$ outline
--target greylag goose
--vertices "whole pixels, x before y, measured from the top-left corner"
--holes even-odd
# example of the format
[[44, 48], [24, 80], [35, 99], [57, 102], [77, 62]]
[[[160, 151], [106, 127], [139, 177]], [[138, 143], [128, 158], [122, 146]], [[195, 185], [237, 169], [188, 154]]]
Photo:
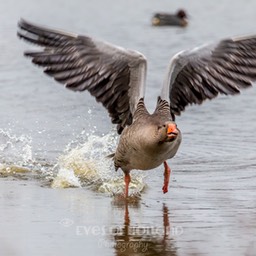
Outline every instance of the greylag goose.
[[181, 9], [174, 14], [172, 14], [164, 12], [155, 13], [152, 18], [152, 25], [155, 26], [179, 26], [184, 27], [188, 25], [188, 18], [186, 13], [185, 10]]
[[146, 58], [139, 52], [122, 48], [87, 36], [73, 34], [51, 29], [33, 24], [21, 19], [18, 24], [18, 36], [27, 41], [43, 47], [42, 51], [30, 51], [23, 53], [27, 56], [32, 58], [32, 62], [44, 68], [44, 72], [73, 91], [82, 91], [87, 90], [108, 110], [112, 123], [117, 125], [117, 133], [121, 134], [116, 151], [112, 156], [116, 170], [121, 168], [124, 173], [125, 189], [125, 194], [127, 198], [130, 179], [130, 171], [134, 169], [147, 170], [152, 169], [164, 164], [164, 178], [163, 193], [168, 192], [169, 179], [171, 171], [166, 161], [175, 156], [181, 142], [181, 133], [175, 122], [175, 115], [180, 115], [187, 105], [194, 104], [200, 104], [207, 99], [212, 99], [220, 94], [231, 95], [239, 94], [240, 90], [251, 86], [256, 79], [256, 36], [239, 37], [225, 39], [215, 43], [177, 53], [170, 61], [161, 91], [158, 98], [155, 110], [151, 115], [147, 110], [144, 103], [145, 80], [147, 68]]

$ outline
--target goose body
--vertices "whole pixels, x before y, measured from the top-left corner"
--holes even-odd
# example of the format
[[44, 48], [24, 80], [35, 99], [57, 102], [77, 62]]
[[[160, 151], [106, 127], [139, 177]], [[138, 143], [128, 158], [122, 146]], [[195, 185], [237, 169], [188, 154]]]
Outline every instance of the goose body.
[[[120, 168], [128, 174], [131, 169], [148, 170], [155, 168], [162, 164], [165, 160], [173, 157], [176, 153], [181, 142], [181, 133], [174, 122], [171, 119], [170, 112], [168, 104], [166, 104], [166, 115], [160, 114], [156, 111], [152, 114], [149, 114], [145, 108], [143, 100], [141, 100], [137, 109], [141, 112], [139, 117], [131, 125], [126, 127], [123, 131], [114, 157], [114, 161], [116, 169]], [[175, 140], [170, 139], [169, 144], [166, 130], [167, 125], [174, 126], [177, 137], [174, 134]]]
[[112, 123], [117, 125], [117, 133], [121, 135], [116, 151], [113, 155], [115, 169], [122, 169], [125, 175], [125, 196], [128, 196], [128, 191], [130, 179], [130, 171], [134, 169], [146, 170], [153, 169], [164, 163], [164, 184], [162, 189], [165, 194], [168, 190], [170, 171], [167, 160], [175, 156], [181, 142], [181, 133], [175, 122], [175, 115], [180, 115], [187, 105], [194, 104], [200, 104], [207, 99], [213, 99], [220, 94], [231, 95], [239, 94], [240, 90], [251, 86], [256, 79], [256, 35], [224, 39], [212, 44], [204, 45], [191, 50], [186, 50], [176, 54], [170, 61], [157, 101], [155, 110], [151, 115], [147, 110], [144, 103], [145, 81], [147, 66], [146, 58], [139, 52], [132, 50], [128, 50], [118, 46], [86, 36], [73, 34], [36, 25], [21, 19], [18, 24], [18, 37], [44, 48], [40, 51], [33, 51], [25, 52], [25, 56], [32, 58], [32, 62], [44, 68], [44, 72], [73, 91], [82, 91], [87, 90], [108, 110]]

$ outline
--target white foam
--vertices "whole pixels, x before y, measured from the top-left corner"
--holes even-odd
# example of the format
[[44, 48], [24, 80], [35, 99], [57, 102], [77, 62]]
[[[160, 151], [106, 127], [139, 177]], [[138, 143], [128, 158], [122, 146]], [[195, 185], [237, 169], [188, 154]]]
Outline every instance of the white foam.
[[[59, 172], [56, 178], [59, 179], [61, 176], [61, 179], [67, 181], [63, 183], [59, 182], [60, 188], [64, 183], [65, 187], [68, 182], [74, 186], [87, 186], [99, 192], [110, 194], [122, 193], [124, 189], [123, 172], [121, 171], [115, 172], [113, 160], [107, 157], [107, 156], [115, 151], [118, 139], [115, 130], [106, 135], [101, 136], [91, 135], [86, 138], [80, 135], [79, 141], [72, 141], [67, 147], [64, 154], [59, 159], [58, 166], [59, 164]], [[142, 191], [145, 185], [143, 182], [144, 175], [140, 172], [132, 171], [132, 180], [130, 186], [130, 193], [138, 193]], [[70, 182], [71, 172], [78, 178], [79, 184], [77, 182]], [[55, 180], [53, 183], [56, 188]], [[85, 134], [84, 130], [81, 135]], [[62, 171], [67, 170], [69, 171]]]
[[59, 171], [57, 176], [52, 183], [51, 187], [52, 186], [54, 188], [58, 188], [75, 187], [81, 187], [81, 185], [79, 181], [79, 178], [75, 175], [73, 170], [69, 169], [61, 168]]

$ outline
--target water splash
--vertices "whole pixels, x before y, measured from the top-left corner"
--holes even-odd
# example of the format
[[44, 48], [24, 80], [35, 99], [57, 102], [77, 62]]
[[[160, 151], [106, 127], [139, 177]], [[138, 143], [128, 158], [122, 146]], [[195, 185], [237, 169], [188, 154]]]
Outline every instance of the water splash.
[[51, 187], [54, 188], [64, 188], [77, 187], [81, 187], [81, 185], [79, 179], [71, 169], [69, 169], [61, 168], [58, 173], [58, 174], [53, 180], [51, 184]]
[[0, 129], [0, 161], [3, 162], [9, 162], [13, 163], [14, 162], [19, 165], [25, 165], [31, 162], [32, 160], [32, 149], [31, 145], [32, 139], [29, 137], [24, 135], [18, 136], [11, 134], [11, 132]]
[[[103, 193], [117, 195], [123, 193], [124, 189], [123, 172], [121, 171], [115, 172], [113, 160], [107, 157], [107, 156], [115, 151], [118, 139], [114, 130], [108, 134], [100, 136], [94, 134], [94, 132], [82, 131], [75, 140], [69, 143], [63, 153], [58, 159], [57, 163], [52, 164], [48, 161], [43, 159], [33, 159], [32, 148], [32, 139], [28, 136], [23, 135], [19, 136], [13, 134], [9, 131], [0, 130], [0, 176], [25, 175], [29, 177], [38, 179], [46, 185], [55, 188], [82, 187], [85, 186], [95, 191]], [[145, 185], [143, 181], [144, 175], [142, 172], [132, 171], [132, 180], [130, 184], [130, 195], [139, 194], [144, 189]]]
[[0, 162], [0, 175], [2, 176], [6, 176], [18, 174], [22, 174], [29, 173], [30, 171], [30, 169], [23, 167], [14, 165], [2, 164]]
[[[109, 194], [118, 194], [123, 193], [124, 187], [123, 175], [122, 171], [116, 172], [114, 170], [113, 160], [107, 157], [107, 156], [115, 151], [117, 140], [116, 132], [113, 131], [106, 135], [101, 136], [93, 135], [90, 136], [85, 139], [83, 136], [86, 132], [82, 132], [80, 138], [70, 143], [65, 151], [65, 154], [60, 157], [58, 163], [59, 167], [59, 171], [56, 178], [52, 181], [52, 187], [56, 188], [59, 187], [74, 187], [87, 186], [96, 191]], [[144, 189], [145, 185], [143, 181], [144, 175], [140, 172], [132, 171], [132, 180], [130, 186], [130, 194], [140, 193]]]

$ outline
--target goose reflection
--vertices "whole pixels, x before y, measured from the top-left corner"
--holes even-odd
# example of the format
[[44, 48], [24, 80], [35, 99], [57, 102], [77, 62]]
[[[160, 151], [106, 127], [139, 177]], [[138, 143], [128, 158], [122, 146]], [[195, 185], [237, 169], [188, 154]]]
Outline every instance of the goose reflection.
[[[123, 227], [114, 231], [112, 235], [112, 239], [114, 240], [115, 255], [120, 256], [131, 256], [144, 255], [151, 256], [149, 255], [155, 256], [159, 255], [164, 256], [166, 255], [171, 256], [177, 256], [177, 249], [174, 244], [173, 235], [174, 235], [182, 230], [173, 230], [170, 225], [169, 218], [169, 211], [167, 206], [163, 203], [162, 212], [162, 226], [145, 226], [133, 225], [129, 215], [129, 210], [127, 202], [125, 205], [124, 220]], [[134, 206], [138, 208], [138, 205]]]

